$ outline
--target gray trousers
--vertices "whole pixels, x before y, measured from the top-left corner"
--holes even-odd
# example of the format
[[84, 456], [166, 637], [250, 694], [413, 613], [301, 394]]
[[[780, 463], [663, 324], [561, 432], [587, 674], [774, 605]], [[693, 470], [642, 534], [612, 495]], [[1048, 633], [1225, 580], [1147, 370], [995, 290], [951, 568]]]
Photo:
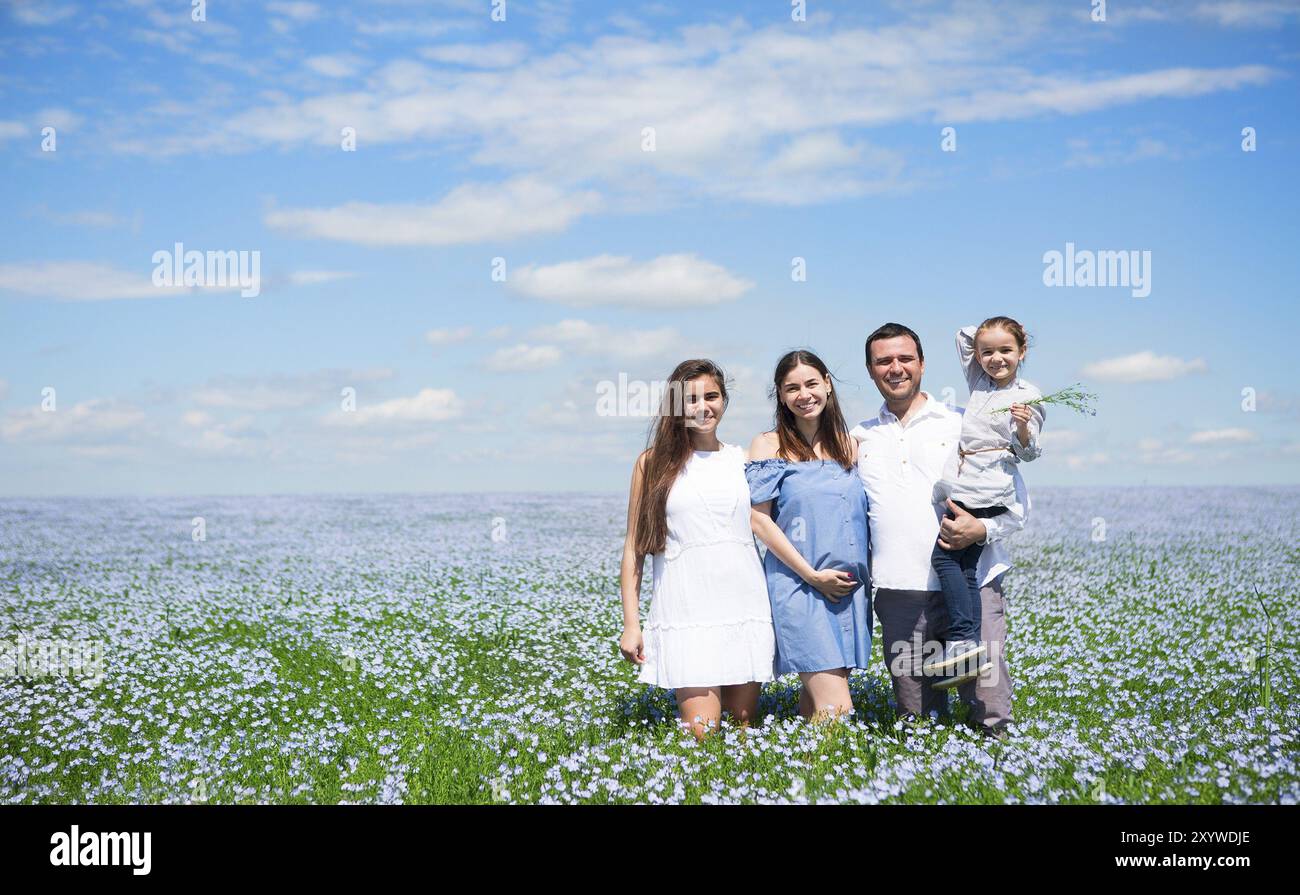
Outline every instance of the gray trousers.
[[[933, 710], [946, 715], [948, 708], [948, 690], [935, 690], [921, 674], [921, 665], [934, 651], [939, 641], [935, 632], [944, 630], [947, 622], [947, 611], [940, 591], [895, 590], [880, 588], [874, 594], [874, 607], [882, 628], [882, 645], [886, 665], [890, 672], [899, 713], [926, 716]], [[1012, 722], [1012, 684], [1005, 658], [1006, 625], [1002, 583], [1002, 574], [981, 589], [981, 639], [987, 644], [989, 660], [994, 666], [978, 678], [958, 686], [959, 697], [971, 708], [971, 721], [992, 729]]]

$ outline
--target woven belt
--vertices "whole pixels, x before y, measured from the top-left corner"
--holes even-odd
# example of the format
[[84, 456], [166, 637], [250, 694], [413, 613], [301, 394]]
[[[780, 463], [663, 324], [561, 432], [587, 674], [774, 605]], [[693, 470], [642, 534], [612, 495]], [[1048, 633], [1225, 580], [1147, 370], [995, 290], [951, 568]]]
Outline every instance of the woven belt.
[[959, 464], [957, 474], [960, 476], [964, 463], [965, 457], [972, 454], [991, 451], [1011, 451], [1010, 445], [1003, 447], [993, 447], [967, 450], [959, 447]]

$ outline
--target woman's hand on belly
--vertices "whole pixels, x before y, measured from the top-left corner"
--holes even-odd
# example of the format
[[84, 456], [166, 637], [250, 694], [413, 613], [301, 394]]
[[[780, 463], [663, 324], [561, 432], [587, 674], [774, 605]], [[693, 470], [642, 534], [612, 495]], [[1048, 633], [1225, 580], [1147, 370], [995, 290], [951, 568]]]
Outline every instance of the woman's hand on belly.
[[852, 574], [845, 571], [827, 568], [815, 571], [807, 581], [833, 603], [837, 603], [841, 598], [850, 594], [861, 585]]

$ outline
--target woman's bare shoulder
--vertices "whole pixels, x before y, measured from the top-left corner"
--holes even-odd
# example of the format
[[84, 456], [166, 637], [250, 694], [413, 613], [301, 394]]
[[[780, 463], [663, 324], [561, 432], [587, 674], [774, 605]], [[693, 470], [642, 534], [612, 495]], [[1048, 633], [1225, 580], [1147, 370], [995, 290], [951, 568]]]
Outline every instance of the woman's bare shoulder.
[[776, 457], [779, 447], [779, 440], [775, 431], [759, 433], [753, 440], [747, 452], [747, 459], [752, 460], [771, 459]]

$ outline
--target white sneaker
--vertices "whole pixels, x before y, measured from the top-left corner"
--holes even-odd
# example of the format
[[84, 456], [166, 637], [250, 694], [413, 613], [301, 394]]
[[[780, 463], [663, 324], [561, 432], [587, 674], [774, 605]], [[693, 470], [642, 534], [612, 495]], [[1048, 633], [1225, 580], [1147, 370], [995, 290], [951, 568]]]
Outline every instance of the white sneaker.
[[948, 689], [979, 677], [993, 668], [993, 663], [989, 661], [981, 661], [972, 660], [958, 666], [950, 676], [931, 682], [932, 689]]
[[968, 664], [979, 665], [986, 658], [987, 652], [985, 645], [972, 640], [946, 642], [941, 655], [924, 664], [922, 668], [923, 675], [928, 676], [949, 674], [960, 667]]

